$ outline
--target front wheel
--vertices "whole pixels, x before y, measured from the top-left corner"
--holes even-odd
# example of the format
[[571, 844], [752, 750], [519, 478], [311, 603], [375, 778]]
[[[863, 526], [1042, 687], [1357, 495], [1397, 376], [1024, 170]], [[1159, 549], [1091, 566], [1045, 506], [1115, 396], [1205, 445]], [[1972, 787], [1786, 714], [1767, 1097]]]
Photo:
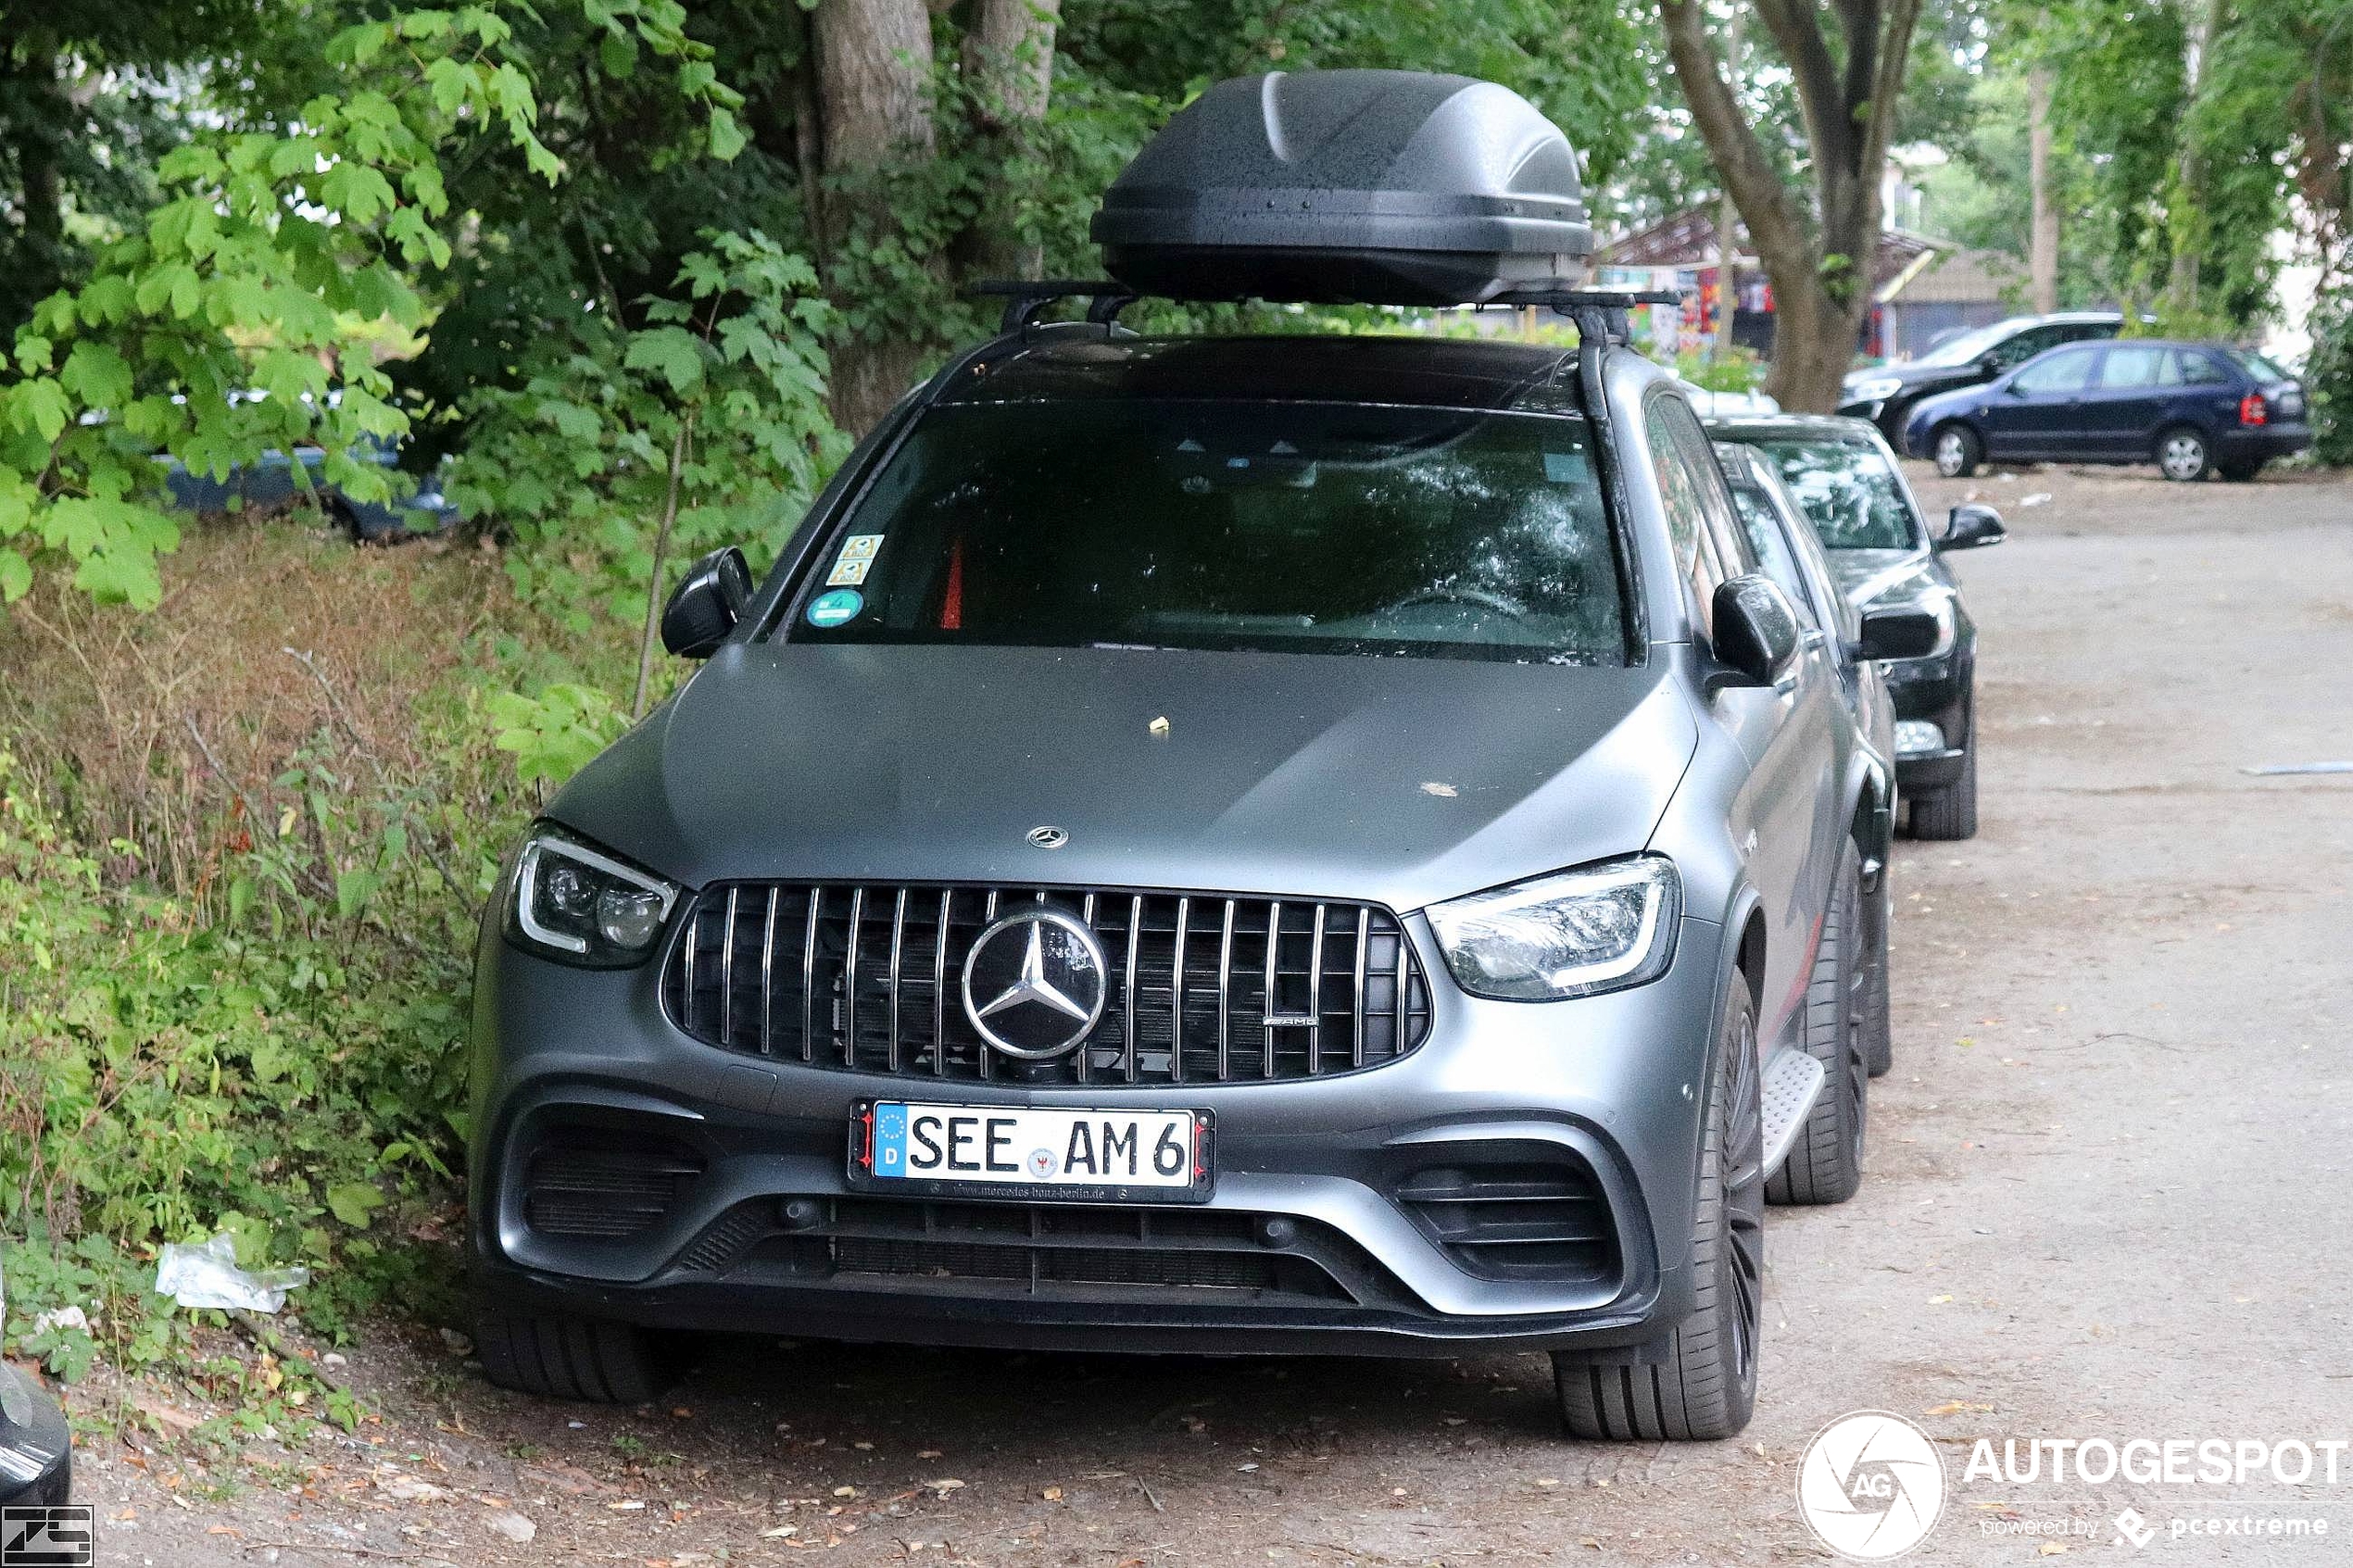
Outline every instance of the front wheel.
[[2171, 429], [2160, 434], [2156, 443], [2154, 452], [2157, 464], [2165, 478], [2177, 483], [2196, 482], [2206, 478], [2211, 468], [2210, 454], [2205, 438], [2196, 430], [2183, 426]]
[[634, 1325], [557, 1315], [513, 1316], [482, 1311], [474, 1318], [474, 1348], [485, 1376], [493, 1385], [543, 1398], [610, 1404], [639, 1404], [653, 1399], [665, 1383], [650, 1336]]
[[1572, 1437], [1616, 1441], [1710, 1440], [1733, 1436], [1745, 1426], [1754, 1410], [1761, 1323], [1764, 1178], [1758, 1051], [1754, 1005], [1745, 977], [1735, 972], [1721, 1026], [1703, 1128], [1692, 1263], [1696, 1302], [1693, 1312], [1656, 1345], [1596, 1356], [1557, 1351], [1553, 1357], [1564, 1426]]
[[1910, 832], [1913, 838], [1924, 841], [1950, 841], [1972, 838], [1978, 831], [1977, 762], [1973, 734], [1963, 759], [1960, 775], [1954, 783], [1935, 790], [1915, 794], [1910, 813]]
[[1983, 459], [1984, 450], [1981, 438], [1969, 427], [1956, 423], [1949, 423], [1938, 428], [1931, 438], [1931, 452], [1938, 473], [1944, 478], [1960, 478], [1971, 476]]

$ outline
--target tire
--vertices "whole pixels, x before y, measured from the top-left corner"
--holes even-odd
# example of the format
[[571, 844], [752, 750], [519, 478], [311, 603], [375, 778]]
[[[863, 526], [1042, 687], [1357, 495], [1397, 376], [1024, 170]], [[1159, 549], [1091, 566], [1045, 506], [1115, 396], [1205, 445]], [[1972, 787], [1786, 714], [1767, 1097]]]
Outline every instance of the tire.
[[474, 1347], [485, 1376], [495, 1386], [543, 1398], [610, 1404], [639, 1404], [651, 1399], [664, 1386], [648, 1335], [632, 1325], [565, 1316], [512, 1316], [483, 1314], [474, 1321]]
[[1828, 1205], [1845, 1201], [1859, 1189], [1868, 1115], [1868, 1073], [1861, 1025], [1869, 972], [1859, 959], [1864, 935], [1859, 854], [1850, 841], [1841, 856], [1805, 1002], [1804, 1048], [1825, 1067], [1824, 1086], [1783, 1165], [1767, 1183], [1766, 1201], [1777, 1204]]
[[2256, 480], [2267, 465], [2267, 460], [2259, 458], [2217, 464], [2217, 470], [2225, 483], [2245, 483]]
[[1964, 755], [1961, 776], [1952, 784], [1936, 790], [1914, 795], [1910, 816], [1911, 837], [1924, 841], [1954, 841], [1972, 838], [1978, 831], [1977, 790], [1977, 757], [1973, 735]]
[[1735, 1436], [1745, 1426], [1754, 1410], [1762, 1302], [1763, 1229], [1762, 1128], [1755, 1009], [1746, 980], [1736, 972], [1721, 1024], [1702, 1131], [1692, 1255], [1696, 1303], [1691, 1315], [1636, 1360], [1621, 1349], [1609, 1361], [1566, 1351], [1554, 1353], [1556, 1389], [1567, 1435], [1581, 1439], [1615, 1441], [1715, 1440]]
[[2158, 434], [2152, 448], [2153, 458], [2165, 479], [2178, 483], [2189, 483], [2204, 480], [2212, 470], [2211, 453], [2205, 437], [2194, 426], [2173, 426]]
[[1936, 428], [1931, 434], [1931, 453], [1939, 474], [1946, 478], [1964, 478], [1974, 474], [1985, 457], [1982, 439], [1970, 428], [1956, 422], [1949, 422]]
[[1864, 1057], [1869, 1077], [1879, 1078], [1891, 1072], [1893, 1061], [1892, 1018], [1889, 957], [1893, 917], [1891, 869], [1882, 865], [1878, 891], [1867, 898], [1867, 932], [1860, 952], [1866, 976], [1861, 1003], [1861, 1030]]

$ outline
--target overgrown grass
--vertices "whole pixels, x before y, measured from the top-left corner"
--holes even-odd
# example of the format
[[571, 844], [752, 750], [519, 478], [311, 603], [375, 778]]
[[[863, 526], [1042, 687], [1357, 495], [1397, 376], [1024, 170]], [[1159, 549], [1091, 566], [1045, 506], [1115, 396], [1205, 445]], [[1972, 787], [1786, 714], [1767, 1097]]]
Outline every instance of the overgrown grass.
[[[167, 565], [166, 599], [154, 612], [94, 608], [68, 589], [33, 596], [0, 618], [0, 1224], [9, 1291], [0, 1346], [77, 1379], [98, 1356], [131, 1371], [168, 1363], [243, 1397], [267, 1349], [232, 1379], [195, 1347], [191, 1316], [148, 1292], [159, 1244], [233, 1231], [245, 1264], [303, 1262], [313, 1273], [288, 1309], [312, 1333], [341, 1338], [357, 1314], [388, 1299], [432, 1318], [447, 1310], [462, 1226], [461, 1157], [471, 957], [482, 899], [540, 793], [497, 748], [495, 707], [556, 679], [616, 685], [630, 656], [625, 634], [567, 635], [518, 606], [495, 548], [434, 543], [373, 551], [281, 520], [200, 529]], [[33, 1327], [42, 1313], [70, 1306], [93, 1324]]]

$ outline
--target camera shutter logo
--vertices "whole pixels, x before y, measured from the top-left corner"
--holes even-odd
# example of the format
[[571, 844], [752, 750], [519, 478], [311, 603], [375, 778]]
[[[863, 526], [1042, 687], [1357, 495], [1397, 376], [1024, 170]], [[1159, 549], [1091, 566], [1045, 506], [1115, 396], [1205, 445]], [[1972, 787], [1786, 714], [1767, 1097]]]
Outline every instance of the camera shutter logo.
[[1945, 1479], [1942, 1459], [1930, 1438], [1909, 1421], [1886, 1411], [1866, 1411], [1841, 1417], [1819, 1431], [1806, 1448], [1798, 1469], [1797, 1498], [1801, 1512], [1818, 1539], [1839, 1556], [1856, 1562], [1885, 1562], [1900, 1557], [1920, 1544], [1933, 1529], [1945, 1500]]

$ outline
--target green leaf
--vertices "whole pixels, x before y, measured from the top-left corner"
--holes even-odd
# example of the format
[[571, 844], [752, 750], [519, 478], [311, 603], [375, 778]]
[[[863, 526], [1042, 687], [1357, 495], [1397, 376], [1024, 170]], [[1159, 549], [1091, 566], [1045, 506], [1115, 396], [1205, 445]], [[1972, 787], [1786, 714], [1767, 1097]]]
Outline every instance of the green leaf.
[[339, 917], [346, 921], [357, 919], [381, 886], [381, 878], [373, 872], [362, 869], [356, 869], [338, 872], [335, 881], [336, 894]]
[[373, 1212], [384, 1203], [384, 1196], [372, 1185], [359, 1183], [346, 1183], [331, 1186], [327, 1189], [326, 1199], [330, 1211], [346, 1225], [360, 1230], [369, 1229]]
[[13, 550], [0, 549], [0, 603], [11, 603], [22, 597], [31, 585], [31, 567], [22, 555]]
[[620, 32], [609, 32], [599, 42], [599, 60], [606, 74], [618, 80], [625, 80], [634, 75], [637, 58], [637, 49], [635, 37]]
[[747, 139], [732, 112], [723, 107], [714, 107], [710, 113], [710, 145], [711, 156], [722, 161], [731, 161], [744, 148]]
[[633, 334], [623, 361], [627, 369], [659, 371], [675, 393], [686, 396], [700, 387], [703, 381], [702, 346], [698, 337], [679, 326], [663, 326]]

